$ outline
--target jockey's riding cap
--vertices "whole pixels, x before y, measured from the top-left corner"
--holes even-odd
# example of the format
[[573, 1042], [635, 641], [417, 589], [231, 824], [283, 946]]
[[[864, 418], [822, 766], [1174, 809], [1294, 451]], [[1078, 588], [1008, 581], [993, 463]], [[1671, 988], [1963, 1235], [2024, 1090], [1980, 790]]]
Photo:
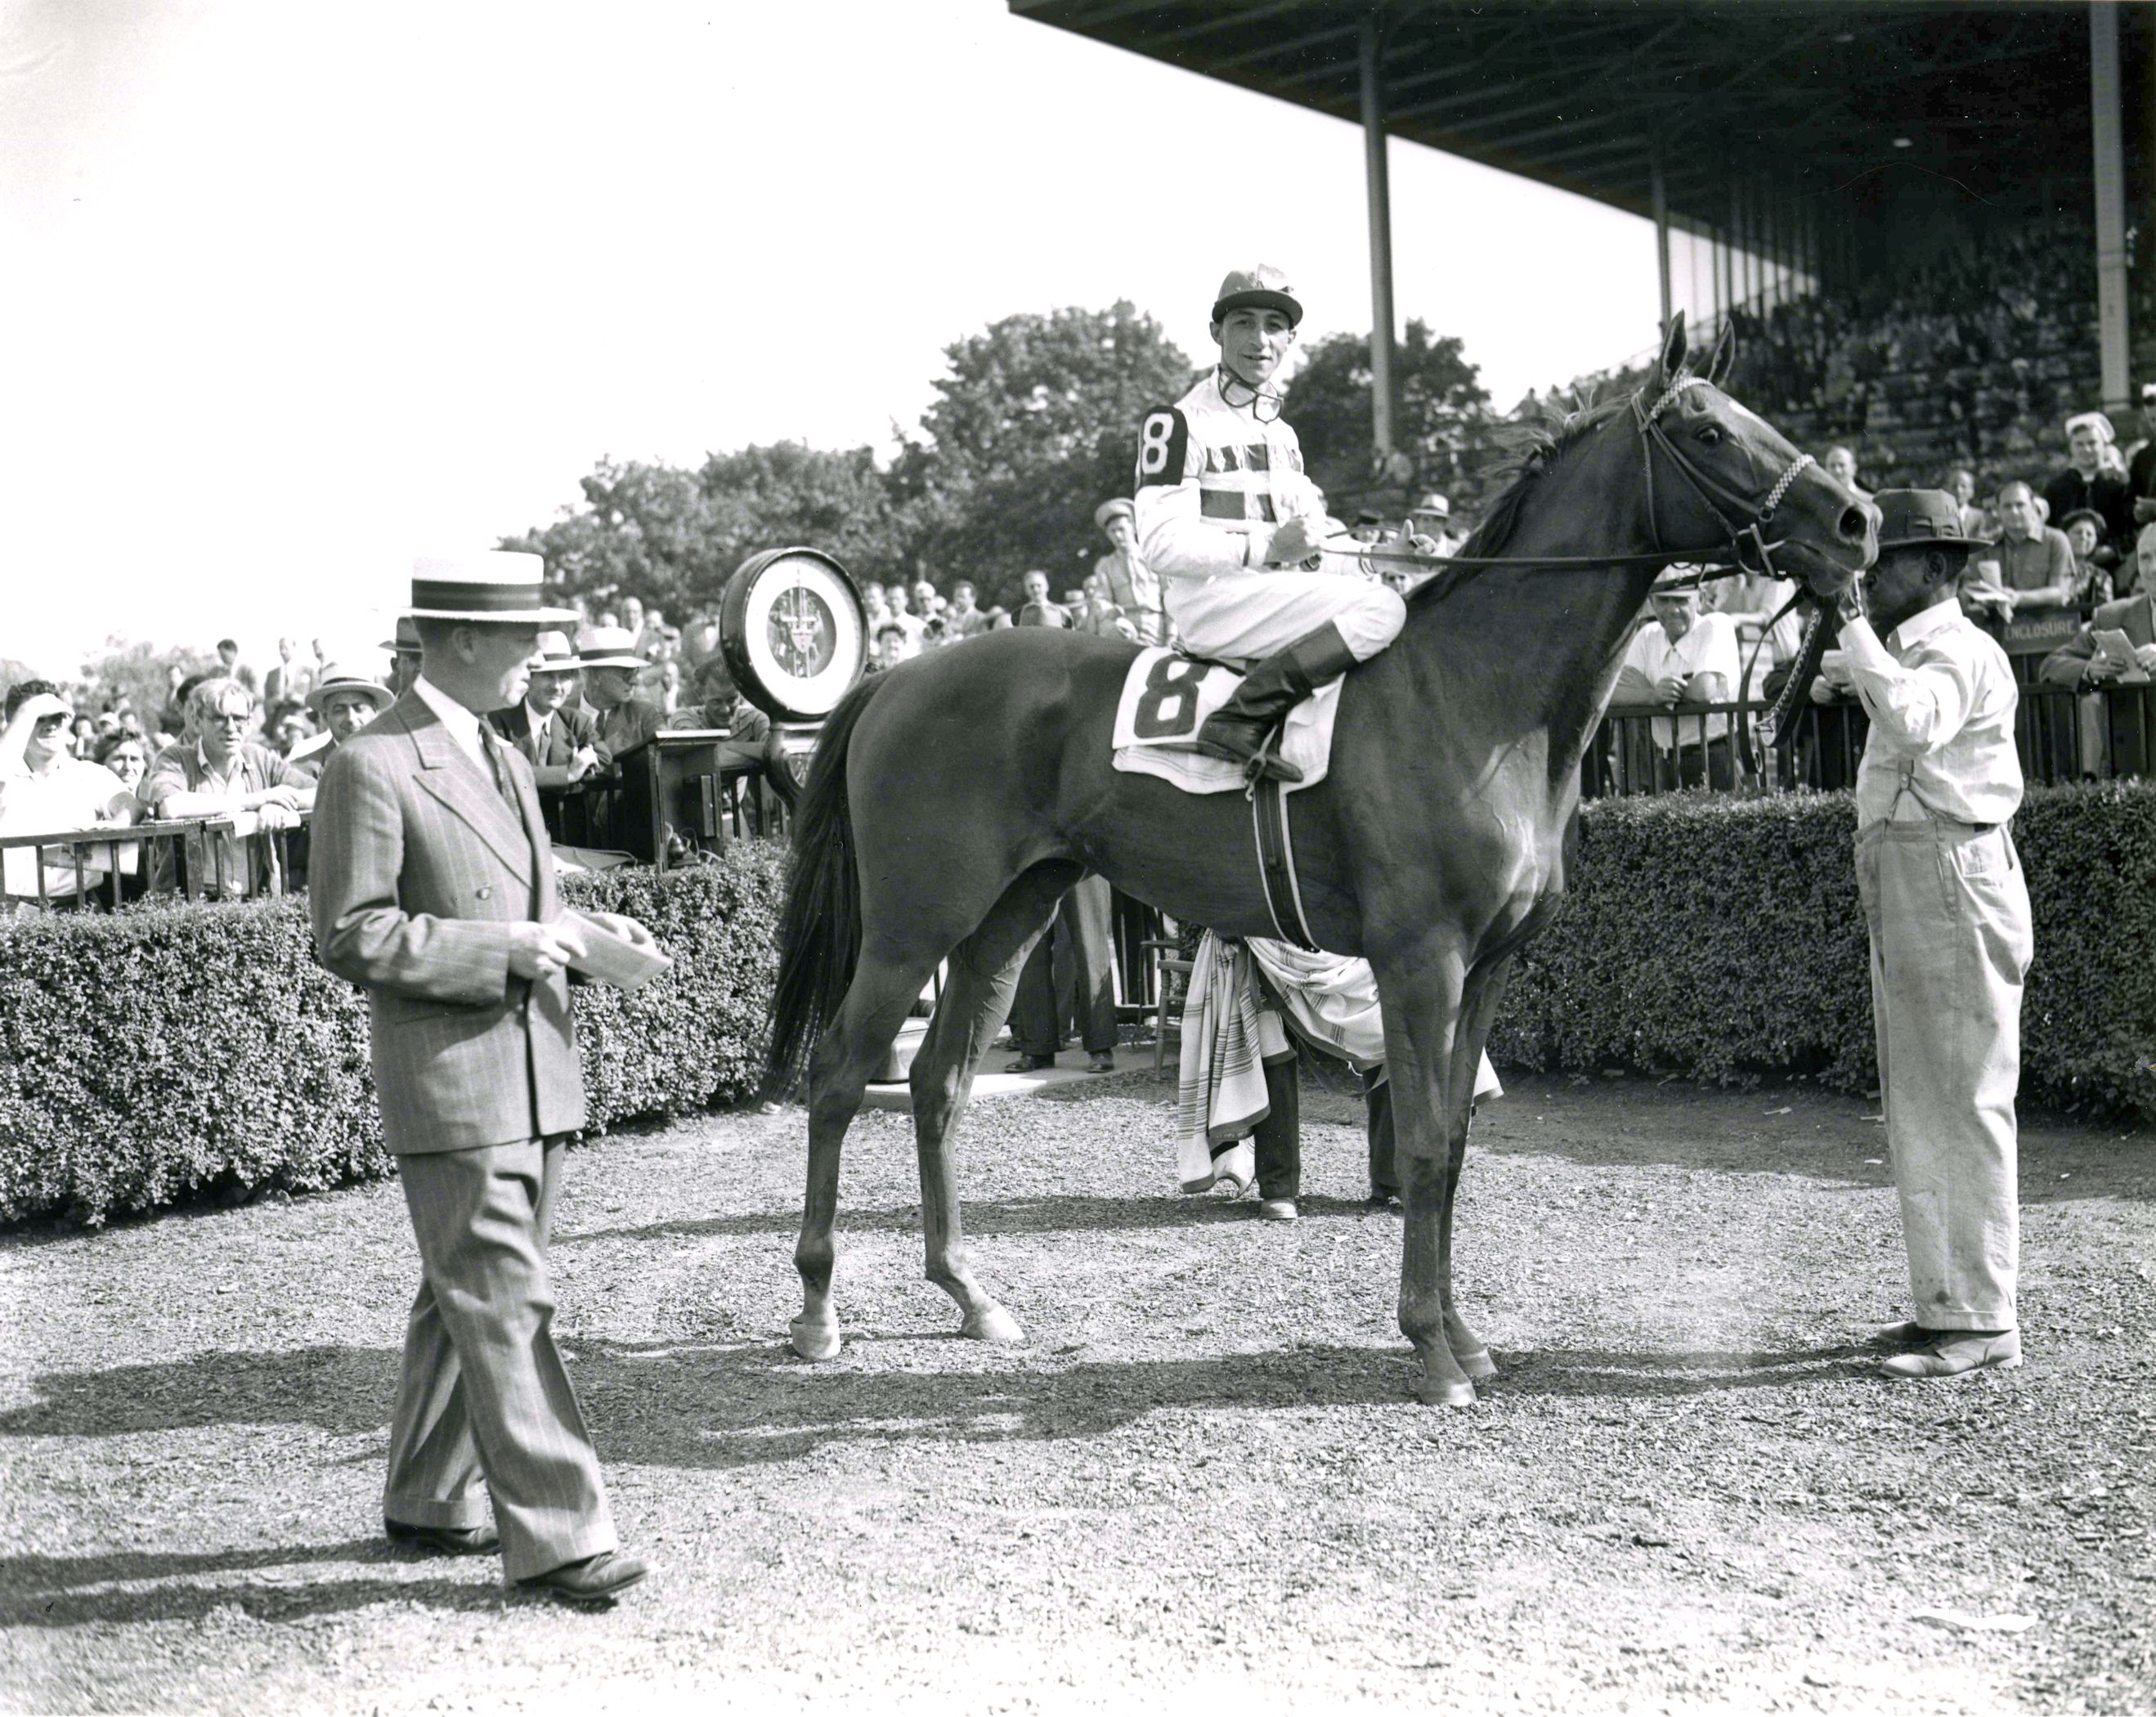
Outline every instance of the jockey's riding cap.
[[1881, 513], [1876, 540], [1881, 553], [1897, 548], [1939, 547], [1968, 549], [1978, 545], [1962, 531], [1960, 506], [1952, 495], [1943, 490], [1891, 489], [1877, 491], [1871, 500]]
[[1260, 264], [1250, 269], [1231, 270], [1223, 280], [1212, 311], [1211, 320], [1217, 323], [1235, 310], [1244, 308], [1275, 309], [1287, 316], [1291, 327], [1298, 326], [1304, 313], [1287, 276], [1277, 268]]

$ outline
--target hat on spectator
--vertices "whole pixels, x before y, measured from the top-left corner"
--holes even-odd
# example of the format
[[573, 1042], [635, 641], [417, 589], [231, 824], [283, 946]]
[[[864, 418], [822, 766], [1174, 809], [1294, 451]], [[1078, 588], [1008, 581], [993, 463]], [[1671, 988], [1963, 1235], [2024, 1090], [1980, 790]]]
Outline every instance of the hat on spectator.
[[1094, 511], [1093, 518], [1096, 527], [1105, 529], [1112, 518], [1134, 519], [1134, 506], [1131, 500], [1122, 498], [1115, 498], [1103, 502]]
[[1277, 268], [1261, 264], [1246, 270], [1230, 270], [1224, 278], [1212, 309], [1211, 320], [1217, 322], [1238, 308], [1276, 309], [1286, 316], [1291, 326], [1299, 326], [1304, 311], [1286, 274]]
[[2092, 428], [2102, 445], [2115, 444], [2116, 432], [2107, 415], [2102, 411], [2087, 411], [2071, 416], [2065, 421], [2064, 432], [2070, 438], [2076, 429], [2084, 427]]
[[1880, 552], [1895, 548], [1941, 547], [1969, 548], [1978, 545], [1962, 529], [1960, 505], [1950, 493], [1942, 490], [1888, 489], [1877, 491], [1871, 499], [1881, 514], [1876, 534]]
[[585, 625], [577, 634], [575, 655], [578, 666], [585, 668], [616, 666], [640, 669], [645, 666], [644, 659], [636, 650], [636, 633], [619, 625]]
[[395, 625], [393, 637], [381, 642], [378, 647], [386, 652], [418, 654], [421, 648], [414, 619], [409, 614], [399, 616]]
[[573, 671], [584, 665], [565, 632], [550, 630], [540, 632], [535, 657], [530, 671], [535, 673], [560, 673]]
[[1650, 593], [1651, 596], [1685, 596], [1695, 594], [1698, 590], [1702, 568], [1696, 563], [1671, 563], [1657, 573]]
[[353, 692], [366, 694], [377, 713], [388, 708], [394, 700], [389, 690], [377, 681], [334, 664], [326, 665], [316, 684], [308, 694], [305, 703], [310, 713], [320, 718], [324, 703], [331, 695]]
[[2060, 522], [2061, 530], [2069, 530], [2077, 521], [2087, 520], [2094, 527], [2099, 542], [2107, 534], [2105, 522], [2102, 516], [2092, 509], [2084, 507], [2076, 509], [2066, 513]]
[[561, 625], [579, 619], [573, 609], [550, 604], [544, 600], [544, 559], [536, 554], [497, 551], [451, 557], [418, 556], [413, 564], [411, 615], [415, 619]]
[[1412, 510], [1414, 514], [1436, 517], [1450, 520], [1451, 511], [1448, 498], [1441, 493], [1430, 492], [1422, 496]]

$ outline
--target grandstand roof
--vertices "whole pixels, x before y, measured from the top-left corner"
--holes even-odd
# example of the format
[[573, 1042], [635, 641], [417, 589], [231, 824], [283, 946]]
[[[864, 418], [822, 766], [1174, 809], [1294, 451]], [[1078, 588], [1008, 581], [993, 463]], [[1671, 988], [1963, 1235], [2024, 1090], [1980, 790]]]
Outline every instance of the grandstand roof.
[[[2064, 196], [2091, 173], [2089, 21], [2086, 6], [1975, 0], [1386, 0], [1383, 79], [1389, 133], [1645, 214], [1651, 213], [1650, 156], [1659, 149], [1670, 209], [1717, 223], [1727, 214], [1732, 178], [1774, 181], [1791, 194], [1845, 194], [1866, 178], [1929, 176], [1989, 203], [2027, 207], [2047, 173]], [[1009, 0], [1013, 13], [1359, 123], [1359, 38], [1370, 0]], [[2125, 7], [2128, 111], [2146, 89], [2151, 8]], [[2128, 124], [2128, 152], [2141, 147], [2143, 127]]]

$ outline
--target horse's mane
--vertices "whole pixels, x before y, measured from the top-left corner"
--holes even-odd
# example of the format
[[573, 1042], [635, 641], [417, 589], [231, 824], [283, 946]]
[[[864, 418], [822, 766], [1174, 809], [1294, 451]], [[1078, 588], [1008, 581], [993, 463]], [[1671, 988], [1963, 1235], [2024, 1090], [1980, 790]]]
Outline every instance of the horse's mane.
[[[1532, 415], [1501, 425], [1494, 434], [1505, 453], [1497, 464], [1498, 475], [1508, 479], [1507, 486], [1455, 554], [1467, 559], [1500, 556], [1517, 530], [1521, 507], [1540, 477], [1555, 468], [1567, 454], [1589, 434], [1630, 404], [1629, 393], [1599, 398], [1592, 390], [1574, 396], [1568, 406], [1553, 399], [1537, 402]], [[1432, 579], [1419, 589], [1450, 582]]]

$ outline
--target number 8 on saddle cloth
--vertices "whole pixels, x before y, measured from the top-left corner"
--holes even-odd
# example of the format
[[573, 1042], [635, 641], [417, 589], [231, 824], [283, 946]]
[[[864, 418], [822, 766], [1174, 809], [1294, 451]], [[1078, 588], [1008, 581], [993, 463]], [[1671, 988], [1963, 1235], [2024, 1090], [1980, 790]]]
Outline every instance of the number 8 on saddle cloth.
[[[1114, 768], [1121, 771], [1152, 774], [1194, 794], [1245, 789], [1246, 782], [1242, 765], [1189, 748], [1204, 719], [1228, 700], [1243, 677], [1229, 668], [1155, 646], [1141, 651], [1128, 671], [1119, 701], [1111, 741]], [[1302, 770], [1304, 779], [1286, 787], [1291, 792], [1316, 784], [1326, 774], [1342, 681], [1322, 686], [1291, 712], [1283, 725], [1280, 755]]]

